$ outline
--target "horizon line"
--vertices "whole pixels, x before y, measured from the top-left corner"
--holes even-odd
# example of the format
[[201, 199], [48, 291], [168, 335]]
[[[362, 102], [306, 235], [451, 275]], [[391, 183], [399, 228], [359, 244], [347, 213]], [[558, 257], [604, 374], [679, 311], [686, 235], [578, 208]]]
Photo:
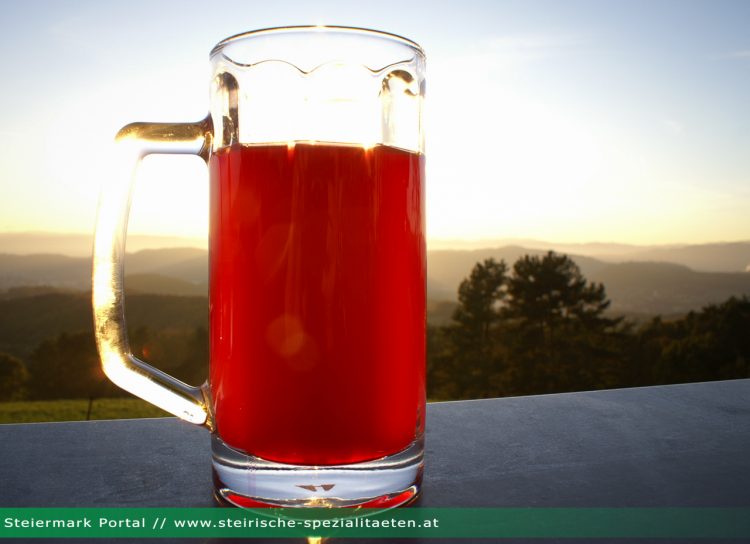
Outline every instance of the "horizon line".
[[[684, 242], [668, 242], [646, 243], [616, 241], [612, 240], [562, 241], [554, 241], [529, 237], [492, 237], [470, 238], [455, 237], [451, 238], [438, 238], [427, 238], [427, 246], [444, 246], [439, 249], [467, 249], [467, 246], [474, 246], [470, 249], [484, 249], [496, 247], [498, 243], [506, 246], [526, 243], [569, 246], [604, 245], [619, 246], [659, 248], [671, 248], [706, 245], [725, 245], [741, 243], [750, 243], [750, 237], [730, 240], [724, 239], [708, 241]], [[0, 231], [0, 237], [11, 236], [83, 237], [88, 238], [93, 238], [94, 232], [68, 231], [52, 231], [36, 230], [18, 231], [13, 230], [9, 231]], [[202, 245], [208, 246], [208, 237], [173, 234], [145, 233], [128, 233], [129, 237], [151, 238], [155, 239], [162, 238], [198, 242]]]

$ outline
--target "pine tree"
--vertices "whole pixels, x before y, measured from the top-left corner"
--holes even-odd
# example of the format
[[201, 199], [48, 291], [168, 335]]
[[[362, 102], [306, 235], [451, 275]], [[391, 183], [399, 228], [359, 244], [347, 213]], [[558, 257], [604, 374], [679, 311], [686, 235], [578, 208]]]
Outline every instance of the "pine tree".
[[571, 257], [550, 252], [542, 256], [524, 256], [515, 263], [508, 284], [507, 304], [503, 311], [509, 330], [513, 332], [508, 336], [513, 365], [510, 370], [514, 393], [538, 393], [593, 388], [600, 384], [616, 358], [613, 345], [614, 338], [608, 335], [621, 320], [608, 318], [603, 315], [610, 303], [602, 284], [589, 283]]
[[460, 285], [458, 291], [459, 306], [453, 314], [453, 324], [446, 330], [450, 345], [447, 355], [448, 361], [444, 364], [454, 388], [454, 395], [464, 398], [472, 398], [500, 395], [498, 378], [502, 369], [502, 363], [498, 348], [497, 326], [501, 317], [500, 309], [506, 294], [506, 279], [507, 267], [504, 261], [497, 262], [493, 259], [488, 259], [474, 266], [469, 276]]
[[29, 374], [24, 363], [17, 358], [5, 353], [0, 353], [0, 401], [10, 401], [23, 399], [26, 395], [26, 388], [29, 378]]

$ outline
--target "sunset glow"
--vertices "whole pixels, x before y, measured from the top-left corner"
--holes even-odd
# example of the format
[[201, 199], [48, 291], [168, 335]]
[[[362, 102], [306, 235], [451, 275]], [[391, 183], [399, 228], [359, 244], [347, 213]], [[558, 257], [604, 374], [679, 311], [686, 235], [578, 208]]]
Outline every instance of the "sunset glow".
[[[15, 83], [0, 88], [3, 122], [0, 131], [0, 231], [91, 232], [101, 183], [110, 177], [112, 137], [121, 126], [135, 120], [194, 121], [203, 117], [208, 106], [208, 53], [215, 42], [238, 31], [305, 21], [380, 28], [413, 38], [426, 49], [428, 62], [427, 125], [427, 235], [432, 242], [506, 238], [535, 238], [562, 242], [607, 241], [648, 244], [750, 239], [750, 135], [746, 122], [750, 115], [750, 57], [736, 53], [749, 50], [750, 42], [739, 21], [750, 18], [750, 7], [744, 2], [661, 2], [658, 9], [645, 2], [611, 5], [589, 2], [474, 2], [444, 5], [388, 3], [363, 9], [339, 1], [313, 5], [292, 1], [269, 7], [229, 1], [221, 13], [204, 13], [203, 5], [131, 3], [59, 4], [54, 2], [10, 3], [5, 10], [0, 50]], [[206, 166], [196, 157], [147, 157], [139, 173], [129, 232], [206, 238], [208, 195]], [[162, 24], [182, 31], [161, 32]]]

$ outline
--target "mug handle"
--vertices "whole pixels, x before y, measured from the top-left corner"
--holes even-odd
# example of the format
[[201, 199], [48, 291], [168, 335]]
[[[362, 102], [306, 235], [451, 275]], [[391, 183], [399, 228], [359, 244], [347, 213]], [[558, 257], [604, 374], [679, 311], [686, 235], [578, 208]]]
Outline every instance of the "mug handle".
[[125, 242], [135, 174], [143, 157], [150, 154], [195, 154], [207, 161], [213, 137], [211, 120], [209, 116], [198, 123], [132, 123], [122, 128], [115, 137], [115, 177], [103, 186], [97, 215], [93, 257], [92, 296], [95, 336], [103, 370], [110, 380], [123, 389], [187, 421], [212, 428], [211, 408], [206, 387], [190, 386], [138, 359], [131, 351], [128, 339], [124, 303], [124, 270]]

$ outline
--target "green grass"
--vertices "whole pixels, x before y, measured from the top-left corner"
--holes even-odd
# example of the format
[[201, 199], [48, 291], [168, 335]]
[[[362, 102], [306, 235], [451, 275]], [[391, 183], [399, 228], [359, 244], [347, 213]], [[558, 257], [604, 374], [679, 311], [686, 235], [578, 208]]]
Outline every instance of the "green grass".
[[[80, 421], [86, 419], [89, 399], [68, 400], [13, 402], [0, 402], [0, 424], [9, 423], [53, 422], [60, 421]], [[161, 410], [140, 399], [118, 398], [109, 398], [105, 399], [97, 399], [93, 401], [90, 419], [94, 420], [163, 417], [171, 415]]]

